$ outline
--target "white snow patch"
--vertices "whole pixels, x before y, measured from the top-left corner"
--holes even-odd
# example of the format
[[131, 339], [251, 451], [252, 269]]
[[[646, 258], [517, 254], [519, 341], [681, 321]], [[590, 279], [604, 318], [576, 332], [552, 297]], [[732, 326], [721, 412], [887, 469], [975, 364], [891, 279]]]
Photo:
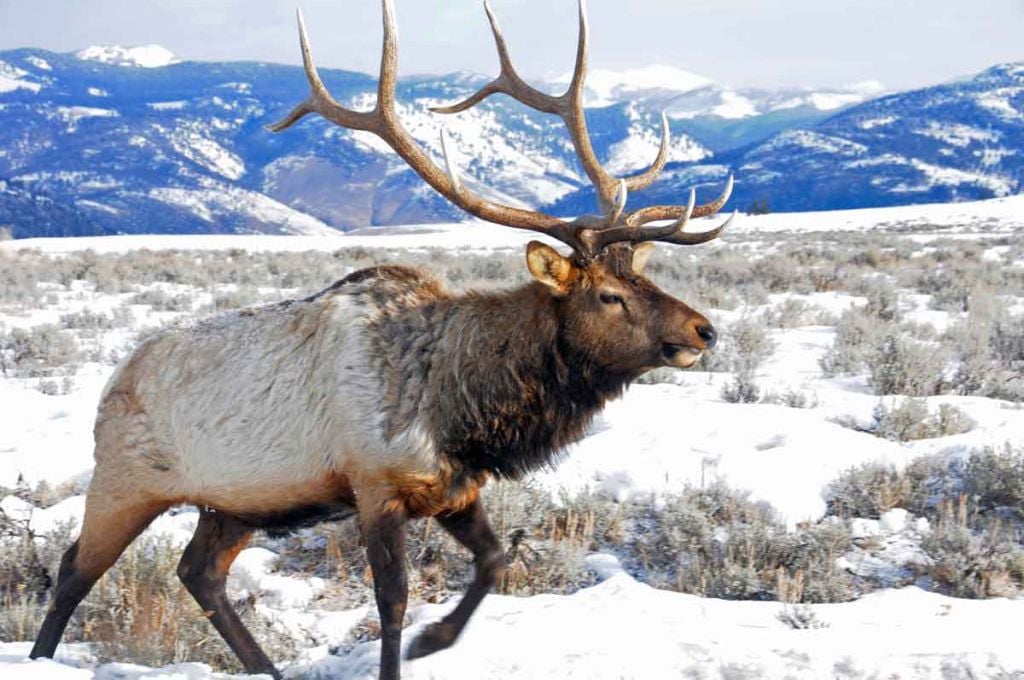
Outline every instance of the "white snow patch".
[[[608, 153], [607, 169], [614, 174], [624, 174], [628, 172], [643, 169], [650, 165], [657, 155], [661, 142], [660, 126], [632, 124], [625, 138], [611, 146]], [[699, 160], [710, 155], [709, 151], [687, 135], [677, 135], [670, 138], [668, 161], [690, 161]]]
[[1020, 120], [1024, 119], [1024, 114], [1013, 106], [1011, 99], [1024, 91], [1024, 88], [1018, 87], [1008, 87], [1004, 88], [999, 88], [979, 95], [976, 102], [981, 106], [991, 111], [1000, 117], [1006, 120]]
[[997, 131], [985, 130], [958, 123], [940, 123], [936, 121], [929, 121], [927, 128], [915, 130], [914, 133], [920, 135], [939, 140], [956, 147], [965, 147], [973, 143], [997, 142], [1001, 136]]
[[161, 111], [172, 110], [179, 110], [184, 108], [187, 103], [185, 100], [175, 100], [171, 101], [153, 102], [147, 103], [147, 106], [155, 110]]
[[753, 116], [758, 114], [757, 108], [753, 101], [742, 95], [736, 92], [726, 90], [721, 93], [721, 102], [711, 110], [711, 114], [727, 119], [738, 119]]
[[[596, 107], [607, 106], [641, 92], [658, 91], [665, 91], [677, 93], [686, 93], [712, 85], [713, 81], [707, 78], [672, 66], [653, 64], [646, 67], [619, 71], [603, 69], [596, 69], [587, 73], [586, 84], [585, 105]], [[572, 73], [565, 73], [553, 80], [552, 83], [564, 88], [570, 81]]]
[[918, 159], [911, 159], [909, 163], [924, 175], [924, 183], [916, 185], [901, 183], [893, 187], [891, 191], [898, 193], [903, 193], [927, 191], [936, 185], [957, 186], [964, 184], [972, 184], [988, 188], [997, 196], [1007, 196], [1012, 193], [1016, 183], [1010, 178], [994, 175], [943, 167], [927, 163]]
[[859, 103], [864, 100], [864, 95], [857, 93], [819, 92], [809, 96], [812, 106], [821, 111], [830, 111], [855, 104]]
[[130, 47], [116, 46], [90, 46], [76, 53], [76, 57], [83, 60], [95, 61], [111, 65], [132, 67], [153, 68], [166, 66], [178, 62], [172, 52], [159, 45], [151, 44], [140, 46]]
[[25, 61], [35, 67], [41, 70], [48, 71], [52, 71], [52, 66], [44, 59], [37, 56], [33, 55], [26, 58]]
[[10, 64], [4, 61], [0, 60], [0, 93], [9, 92], [19, 89], [25, 89], [37, 93], [41, 88], [40, 84], [27, 81], [21, 79], [29, 74], [25, 71]]
[[113, 207], [94, 201], [85, 199], [81, 199], [74, 202], [76, 205], [81, 207], [100, 211], [108, 214], [117, 215], [121, 213], [121, 211]]
[[872, 129], [876, 127], [888, 125], [896, 121], [896, 117], [890, 115], [863, 120], [858, 123], [859, 128], [866, 130]]
[[192, 124], [178, 128], [169, 138], [172, 146], [176, 151], [190, 160], [214, 172], [232, 180], [238, 180], [245, 172], [245, 165], [241, 158], [228, 150], [202, 132], [198, 125]]
[[867, 152], [867, 147], [861, 144], [843, 138], [805, 130], [790, 130], [777, 135], [767, 142], [756, 149], [757, 155], [763, 155], [769, 152], [788, 146], [795, 146], [821, 152], [849, 156], [858, 156]]
[[219, 185], [206, 189], [158, 188], [149, 191], [150, 198], [186, 209], [207, 222], [214, 222], [219, 215], [235, 217], [241, 216], [252, 222], [254, 229], [258, 224], [263, 231], [268, 227], [276, 228], [281, 234], [320, 236], [339, 235], [338, 231], [311, 216], [293, 209], [262, 194], [227, 185]]
[[119, 112], [115, 110], [101, 108], [81, 106], [59, 106], [54, 109], [58, 116], [66, 122], [75, 123], [84, 118], [101, 117], [119, 117]]

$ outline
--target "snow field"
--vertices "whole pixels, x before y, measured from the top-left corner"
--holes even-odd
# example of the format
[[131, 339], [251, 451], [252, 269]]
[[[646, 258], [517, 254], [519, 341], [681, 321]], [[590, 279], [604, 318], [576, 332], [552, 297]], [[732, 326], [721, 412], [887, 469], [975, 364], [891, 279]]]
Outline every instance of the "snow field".
[[[961, 600], [911, 587], [878, 590], [850, 603], [789, 606], [782, 603], [714, 600], [654, 589], [624, 572], [613, 554], [596, 554], [587, 561], [601, 582], [570, 595], [490, 596], [454, 648], [403, 666], [407, 678], [872, 678], [1003, 678], [1024, 675], [1024, 656], [1011, 624], [1024, 613], [1022, 600]], [[823, 516], [825, 486], [850, 467], [873, 461], [901, 466], [922, 455], [964, 457], [973, 449], [1024, 441], [1024, 411], [1010, 403], [982, 397], [947, 395], [924, 398], [930, 411], [951, 403], [969, 415], [975, 426], [961, 434], [903, 443], [885, 440], [833, 422], [838, 416], [868, 423], [879, 401], [861, 376], [823, 378], [817, 361], [833, 342], [835, 330], [828, 325], [804, 325], [770, 331], [777, 348], [756, 375], [764, 392], [798, 391], [812, 397], [808, 409], [768, 403], [732, 404], [720, 398], [730, 374], [688, 371], [662, 384], [637, 384], [604, 411], [586, 438], [571, 449], [556, 470], [538, 473], [532, 481], [553, 494], [589, 491], [621, 501], [657, 504], [668, 494], [721, 481], [775, 507], [790, 527]], [[91, 428], [98, 396], [113, 367], [88, 361], [79, 368], [69, 394], [43, 395], [27, 379], [0, 379], [0, 401], [7, 426], [0, 428], [0, 487], [45, 483], [70, 490], [68, 497], [45, 510], [10, 495], [0, 500], [0, 507], [8, 516], [29, 521], [34, 532], [43, 533], [67, 521], [80, 522], [91, 461]], [[336, 612], [315, 606], [327, 584], [319, 578], [275, 572], [275, 555], [265, 547], [245, 549], [232, 568], [229, 587], [234, 596], [257, 595], [259, 612], [302, 642], [303, 651], [285, 673], [290, 677], [375, 678], [379, 643], [351, 639], [352, 633], [372, 611], [365, 606]], [[348, 248], [518, 250], [533, 234], [468, 224], [431, 228], [392, 229], [378, 235], [286, 237], [121, 237], [0, 243], [0, 257], [16, 257], [22, 248], [39, 248], [58, 257], [86, 248], [109, 253], [148, 249], [292, 251]], [[942, 234], [977, 240], [1024, 231], [1024, 201], [1016, 197], [971, 204], [741, 218], [738, 233], [753, 240], [781, 231], [803, 231], [810, 235], [891, 225], [928, 225], [933, 229], [911, 237], [922, 247]], [[896, 507], [877, 520], [854, 518], [852, 536], [865, 545], [837, 557], [836, 567], [886, 583], [900, 582], [902, 568], [923, 562], [919, 541], [933, 529], [927, 521]], [[27, 641], [0, 641], [0, 678], [222, 678], [200, 663], [153, 669], [122, 663], [98, 664], [88, 644], [63, 645], [57, 661], [26, 662]], [[28, 327], [80, 309], [112, 310], [131, 296], [95, 293], [76, 284], [45, 309], [2, 313], [3, 327]], [[865, 301], [843, 292], [771, 296], [769, 304], [797, 297], [827, 316]], [[168, 534], [178, 546], [189, 540], [198, 512], [186, 508], [155, 521], [148, 534]], [[454, 605], [454, 596], [443, 604], [412, 605], [405, 640]], [[908, 317], [943, 329], [956, 315], [928, 308], [927, 300], [909, 297]], [[750, 310], [703, 310], [718, 323], [734, 321]], [[161, 315], [139, 306], [138, 325], [148, 325]], [[101, 341], [108, 350], [129, 340], [124, 332]], [[1007, 251], [990, 249], [994, 259]], [[805, 629], [786, 621], [805, 621]]]

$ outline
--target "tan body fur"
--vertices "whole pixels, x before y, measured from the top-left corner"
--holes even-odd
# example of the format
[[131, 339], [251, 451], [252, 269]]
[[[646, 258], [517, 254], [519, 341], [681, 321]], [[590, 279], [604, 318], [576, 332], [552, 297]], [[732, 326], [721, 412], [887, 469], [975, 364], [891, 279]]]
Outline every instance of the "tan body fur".
[[413, 516], [453, 509], [436, 498], [425, 508], [421, 494], [449, 496], [442, 482], [447, 466], [415, 416], [396, 432], [386, 405], [396, 386], [388, 384], [387, 357], [375, 355], [372, 326], [380, 318], [445, 296], [434, 280], [401, 268], [380, 268], [375, 276], [338, 287], [312, 298], [228, 313], [183, 329], [164, 331], [147, 340], [113, 375], [102, 397], [96, 427], [96, 471], [90, 495], [90, 507], [128, 490], [157, 504], [190, 503], [253, 518], [316, 503], [343, 503], [372, 494], [378, 502], [409, 499]]

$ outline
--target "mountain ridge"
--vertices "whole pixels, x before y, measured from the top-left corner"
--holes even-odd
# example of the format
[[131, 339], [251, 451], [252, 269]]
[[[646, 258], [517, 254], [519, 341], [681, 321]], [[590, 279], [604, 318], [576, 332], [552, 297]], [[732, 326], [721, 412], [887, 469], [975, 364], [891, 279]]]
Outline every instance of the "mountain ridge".
[[[55, 233], [327, 233], [373, 225], [461, 220], [464, 215], [432, 191], [373, 135], [340, 129], [314, 117], [277, 136], [263, 129], [307, 96], [307, 86], [300, 67], [260, 62], [188, 62], [150, 45], [141, 54], [130, 48], [97, 48], [69, 55], [30, 48], [0, 52], [0, 224], [11, 224], [16, 237]], [[629, 200], [632, 207], [646, 201], [679, 203], [691, 184], [720, 184], [731, 170], [737, 175], [736, 205], [744, 209], [756, 203], [781, 211], [976, 198], [1019, 191], [1024, 161], [1016, 152], [1024, 117], [1024, 65], [1005, 63], [970, 79], [845, 105], [842, 93], [808, 90], [745, 94], [675, 68], [675, 88], [654, 88], [660, 66], [653, 67], [620, 101], [586, 111], [594, 150], [611, 171], [624, 174], [645, 167], [657, 153], [660, 110], [668, 110], [672, 134], [668, 167], [658, 183]], [[569, 215], [593, 211], [594, 199], [561, 122], [498, 96], [456, 117], [431, 114], [426, 107], [461, 99], [489, 80], [488, 76], [460, 72], [444, 75], [400, 78], [397, 98], [404, 125], [440, 165], [438, 132], [447, 127], [456, 162], [470, 186], [497, 201]], [[363, 109], [373, 106], [376, 78], [356, 72], [323, 68], [324, 82], [342, 104]], [[755, 112], [731, 119], [714, 113], [725, 97], [747, 97]], [[615, 95], [614, 76], [604, 75], [604, 95]], [[839, 107], [823, 111], [812, 104], [815, 97]], [[130, 57], [148, 64], [118, 65]]]

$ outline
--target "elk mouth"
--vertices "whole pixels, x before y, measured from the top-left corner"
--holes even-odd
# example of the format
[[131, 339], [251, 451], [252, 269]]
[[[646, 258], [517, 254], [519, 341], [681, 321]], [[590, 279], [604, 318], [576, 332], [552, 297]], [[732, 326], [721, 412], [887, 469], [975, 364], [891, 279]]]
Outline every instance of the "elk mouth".
[[672, 343], [663, 343], [662, 348], [662, 357], [666, 365], [683, 368], [687, 368], [694, 365], [700, 358], [702, 354], [702, 350], [698, 348], [688, 345]]

